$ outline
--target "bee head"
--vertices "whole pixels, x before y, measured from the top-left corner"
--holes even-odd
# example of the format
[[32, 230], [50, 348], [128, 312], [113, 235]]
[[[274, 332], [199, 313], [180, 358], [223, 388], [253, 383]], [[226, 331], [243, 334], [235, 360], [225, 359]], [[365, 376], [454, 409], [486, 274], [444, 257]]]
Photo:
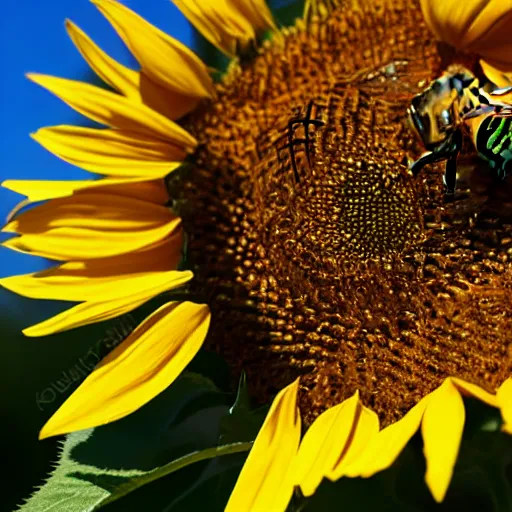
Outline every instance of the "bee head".
[[465, 97], [465, 92], [469, 87], [473, 87], [476, 79], [469, 71], [460, 68], [446, 74], [430, 83], [424, 91], [414, 97], [408, 110], [409, 122], [427, 150], [433, 150], [447, 139], [447, 137], [457, 129], [461, 121], [460, 112], [461, 98]]

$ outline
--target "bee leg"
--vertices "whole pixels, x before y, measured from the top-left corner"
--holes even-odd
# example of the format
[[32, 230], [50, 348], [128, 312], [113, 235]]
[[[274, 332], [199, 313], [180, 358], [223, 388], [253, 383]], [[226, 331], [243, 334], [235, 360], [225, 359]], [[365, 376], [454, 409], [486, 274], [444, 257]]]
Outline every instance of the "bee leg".
[[451, 146], [448, 150], [443, 147], [439, 148], [434, 151], [424, 153], [421, 157], [410, 165], [410, 169], [414, 176], [416, 177], [423, 167], [429, 164], [432, 164], [440, 161], [445, 160], [451, 156], [452, 152]]
[[457, 154], [449, 157], [446, 164], [445, 173], [443, 177], [443, 182], [446, 188], [446, 194], [454, 194], [455, 192], [457, 173], [456, 175], [457, 165]]
[[443, 179], [444, 184], [447, 190], [446, 191], [447, 194], [454, 194], [456, 185], [457, 175], [457, 158], [462, 146], [462, 135], [460, 131], [456, 131], [451, 138], [452, 145], [450, 149], [450, 153], [448, 157], [445, 169], [445, 173]]
[[439, 158], [435, 153], [431, 152], [426, 152], [422, 156], [411, 164], [409, 168], [415, 178], [423, 168], [425, 166], [431, 163], [435, 163]]

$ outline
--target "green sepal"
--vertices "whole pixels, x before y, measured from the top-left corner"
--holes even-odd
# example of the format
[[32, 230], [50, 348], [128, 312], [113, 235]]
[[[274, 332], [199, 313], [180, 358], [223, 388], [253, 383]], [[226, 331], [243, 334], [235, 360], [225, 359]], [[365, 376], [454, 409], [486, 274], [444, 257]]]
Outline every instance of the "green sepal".
[[254, 409], [251, 406], [251, 401], [249, 395], [246, 376], [244, 372], [240, 376], [236, 399], [228, 414], [221, 420], [220, 427], [220, 444], [244, 441], [253, 441], [256, 437], [268, 411], [269, 407], [265, 406]]

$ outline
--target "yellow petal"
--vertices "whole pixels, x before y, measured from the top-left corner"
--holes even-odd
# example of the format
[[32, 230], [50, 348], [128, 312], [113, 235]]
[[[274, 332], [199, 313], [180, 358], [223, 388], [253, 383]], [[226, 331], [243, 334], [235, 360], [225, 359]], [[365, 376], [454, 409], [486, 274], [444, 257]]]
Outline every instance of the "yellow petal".
[[36, 180], [6, 180], [0, 185], [14, 192], [27, 196], [26, 204], [73, 195], [82, 191], [86, 192], [94, 189], [95, 193], [104, 193], [129, 197], [164, 205], [169, 199], [163, 180], [144, 180], [140, 178], [126, 179], [115, 179], [105, 178], [97, 180], [52, 181]]
[[484, 60], [480, 60], [480, 64], [484, 73], [488, 79], [498, 87], [501, 88], [508, 87], [512, 86], [512, 72], [503, 71], [497, 68], [492, 66]]
[[500, 387], [497, 392], [497, 398], [498, 402], [504, 422], [502, 427], [503, 431], [512, 434], [512, 378], [508, 378]]
[[47, 181], [45, 180], [7, 180], [1, 183], [3, 187], [27, 197], [28, 202], [35, 202], [69, 196], [82, 189], [91, 189], [125, 182], [127, 180], [106, 178], [99, 180]]
[[450, 379], [446, 379], [438, 389], [432, 393], [423, 417], [422, 426], [422, 433], [427, 467], [425, 480], [434, 498], [438, 503], [443, 500], [451, 480], [462, 437], [465, 420], [465, 410], [462, 398], [457, 388]]
[[146, 249], [132, 253], [129, 256], [125, 255], [81, 261], [72, 261], [32, 274], [38, 277], [60, 277], [65, 276], [90, 279], [108, 277], [113, 275], [122, 276], [126, 274], [136, 274], [142, 272], [176, 270], [182, 258], [183, 238], [183, 233], [181, 229], [176, 229], [174, 233], [169, 237]]
[[213, 83], [203, 62], [188, 48], [176, 40], [152, 25], [116, 0], [92, 0], [93, 2], [113, 26], [140, 64], [144, 72], [149, 78], [171, 90], [189, 97], [199, 97], [210, 98], [214, 92]]
[[107, 232], [124, 232], [127, 237], [132, 229], [150, 228], [164, 224], [177, 217], [166, 207], [135, 199], [116, 195], [98, 193], [95, 189], [82, 192], [73, 197], [62, 197], [38, 206], [20, 215], [4, 227], [2, 231], [24, 234], [42, 233], [47, 229], [63, 227], [89, 228]]
[[28, 74], [28, 78], [49, 90], [74, 109], [93, 120], [106, 125], [130, 132], [140, 134], [170, 142], [190, 152], [195, 148], [197, 141], [189, 133], [172, 121], [147, 106], [114, 93], [86, 83], [46, 75]]
[[353, 396], [342, 403], [330, 408], [320, 415], [308, 430], [303, 438], [294, 464], [296, 471], [295, 484], [300, 486], [305, 496], [312, 496], [324, 477], [329, 474], [346, 451], [359, 415], [359, 395], [357, 391]]
[[[164, 179], [151, 180], [129, 179], [122, 180], [104, 179], [98, 181], [105, 181], [104, 185], [94, 187], [96, 193], [102, 193], [132, 198], [153, 203], [159, 205], [166, 205], [169, 201], [169, 196]], [[77, 194], [85, 193], [88, 191], [87, 187], [76, 191]]]
[[32, 138], [55, 155], [69, 163], [95, 173], [123, 178], [144, 177], [149, 180], [164, 177], [178, 167], [187, 154], [180, 147], [165, 141], [135, 133], [122, 130], [102, 129], [62, 125], [43, 128], [32, 134]]
[[359, 476], [368, 477], [391, 466], [408, 442], [419, 428], [425, 410], [430, 399], [430, 395], [426, 396], [415, 406], [399, 421], [390, 425], [382, 430], [372, 438], [359, 457], [354, 460], [354, 462], [346, 467], [344, 474], [353, 477]]
[[[240, 38], [244, 37], [244, 32], [243, 28], [236, 31], [233, 35], [233, 27], [225, 26], [223, 21], [229, 18], [222, 16], [210, 2], [204, 2], [200, 4], [195, 0], [171, 0], [203, 36], [211, 43], [223, 52], [232, 57], [236, 56], [237, 48], [237, 36]], [[245, 43], [249, 40], [254, 39], [254, 31], [250, 25], [246, 25]], [[227, 11], [224, 0], [223, 5], [224, 11]]]
[[152, 109], [173, 120], [177, 120], [193, 110], [198, 106], [202, 99], [198, 97], [187, 95], [168, 89], [147, 76], [145, 72], [141, 70], [140, 75], [139, 90], [142, 102]]
[[[123, 233], [118, 233], [107, 235], [94, 230], [78, 228], [59, 228], [50, 230], [41, 235], [26, 235], [13, 238], [3, 242], [3, 246], [16, 251], [59, 261], [101, 258], [134, 252], [149, 246], [163, 239], [173, 232], [180, 221], [173, 221], [165, 225], [151, 229], [145, 230], [143, 234], [134, 232], [128, 239]], [[144, 237], [138, 240], [140, 236]]]
[[509, 1], [499, 0], [469, 0], [462, 2], [451, 0], [421, 0], [421, 5], [426, 22], [439, 40], [449, 43], [459, 49], [470, 51], [482, 55], [493, 64], [498, 63], [509, 66], [508, 70], [512, 69], [512, 45], [508, 36], [512, 19], [512, 5]]
[[3, 228], [4, 232], [15, 232], [25, 235], [7, 240], [3, 245], [12, 249], [58, 260], [83, 260], [101, 258], [137, 251], [151, 246], [167, 237], [179, 227], [180, 221], [171, 211], [162, 206], [131, 198], [106, 194], [96, 194], [83, 192], [70, 197], [55, 199], [21, 214]]
[[[89, 282], [84, 288], [84, 299], [89, 300], [71, 308], [51, 318], [23, 330], [24, 335], [31, 337], [41, 337], [78, 327], [111, 319], [132, 311], [152, 298], [164, 292], [181, 286], [193, 278], [192, 272], [186, 271], [170, 271], [141, 274], [130, 278], [119, 279], [117, 284], [115, 278], [105, 279], [95, 285]], [[76, 297], [76, 292], [71, 291], [70, 287], [65, 288], [61, 286], [59, 290], [63, 296], [67, 290], [69, 296]], [[96, 297], [93, 292], [97, 291]]]
[[463, 39], [472, 22], [477, 18], [479, 14], [489, 2], [489, 0], [468, 0], [464, 2], [459, 2], [451, 0], [421, 0], [421, 6], [426, 22], [437, 37], [437, 38], [458, 48], [463, 48]]
[[232, 10], [236, 9], [241, 13], [244, 18], [248, 20], [257, 31], [272, 28], [276, 28], [272, 15], [266, 0], [228, 0]]
[[512, 71], [512, 43], [510, 39], [510, 28], [512, 25], [512, 3], [509, 1], [497, 0], [490, 0], [486, 6], [482, 9], [467, 31], [464, 35], [462, 43], [464, 48], [468, 50], [481, 55], [496, 65], [500, 65], [507, 66], [508, 71]]
[[172, 0], [188, 19], [202, 34], [207, 40], [229, 56], [235, 56], [239, 48], [243, 50], [249, 47], [256, 38], [256, 32], [275, 27], [269, 8], [264, 0]]
[[170, 119], [178, 119], [195, 108], [201, 98], [190, 96], [190, 91], [185, 95], [175, 91], [171, 92], [166, 88], [153, 81], [143, 73], [132, 70], [122, 65], [110, 57], [98, 47], [94, 43], [87, 35], [67, 19], [66, 26], [68, 33], [83, 56], [97, 75], [119, 92], [134, 101], [142, 102]]
[[199, 350], [207, 333], [210, 319], [210, 314], [207, 306], [186, 302], [165, 304], [150, 316], [101, 362], [93, 372], [50, 419], [40, 432], [40, 438], [44, 438], [109, 423], [125, 416], [138, 409], [168, 387], [179, 375]]
[[[95, 260], [88, 265], [82, 261], [83, 268], [81, 272], [63, 265], [50, 272], [46, 271], [40, 274], [36, 273], [8, 277], [0, 279], [0, 285], [15, 293], [29, 298], [58, 300], [80, 302], [86, 301], [103, 302], [132, 295], [135, 297], [140, 291], [147, 292], [152, 296], [162, 292], [152, 293], [151, 290], [165, 286], [166, 278], [172, 289], [175, 279], [182, 284], [183, 279], [187, 280], [191, 278], [191, 273], [170, 271], [165, 269], [162, 250], [160, 246], [158, 250], [145, 251], [160, 258], [159, 265], [149, 260], [143, 251], [129, 256], [109, 258], [109, 259]], [[110, 260], [117, 262], [119, 266], [119, 273], [113, 268]], [[141, 256], [141, 264], [137, 269], [136, 264]], [[148, 264], [146, 268], [142, 266], [145, 260]]]
[[225, 510], [227, 512], [256, 511], [269, 511], [276, 512], [285, 511], [293, 492], [293, 471], [291, 471], [291, 464], [297, 452], [301, 431], [300, 416], [296, 402], [299, 383], [298, 379], [279, 392], [274, 400], [241, 472]]
[[86, 61], [98, 76], [105, 82], [122, 94], [130, 98], [139, 99], [140, 97], [138, 85], [139, 79], [139, 73], [121, 64], [112, 58], [97, 46], [82, 30], [69, 20], [66, 20], [65, 26], [69, 36]]
[[377, 415], [371, 410], [359, 404], [360, 410], [358, 421], [353, 430], [352, 437], [346, 451], [339, 459], [332, 470], [327, 475], [328, 478], [334, 481], [345, 475], [345, 471], [363, 452], [367, 447], [372, 439], [379, 433], [379, 420]]
[[492, 407], [498, 407], [498, 401], [496, 395], [489, 393], [478, 386], [464, 381], [458, 378], [450, 378], [451, 382], [458, 390], [463, 396], [469, 396], [477, 399], [483, 402]]
[[147, 201], [155, 204], [164, 205], [169, 202], [169, 196], [164, 180], [143, 180], [139, 178], [125, 179], [113, 179], [106, 178], [97, 180], [58, 181], [20, 180], [6, 180], [1, 185], [5, 188], [27, 196], [27, 198], [19, 202], [9, 213], [6, 222], [10, 222], [19, 211], [30, 203], [63, 197], [94, 189], [96, 193], [107, 193]]
[[[0, 279], [0, 285], [20, 295], [31, 298], [77, 301], [90, 300], [106, 300], [105, 294], [97, 297], [97, 293], [107, 286], [112, 286], [137, 276], [144, 276], [154, 272], [165, 272], [171, 270], [176, 270], [182, 257], [183, 231], [179, 229], [168, 238], [147, 249], [125, 255], [82, 261], [72, 261], [35, 273], [9, 277]], [[113, 298], [118, 293], [113, 289], [114, 293], [107, 298]], [[119, 293], [122, 288], [118, 286]]]

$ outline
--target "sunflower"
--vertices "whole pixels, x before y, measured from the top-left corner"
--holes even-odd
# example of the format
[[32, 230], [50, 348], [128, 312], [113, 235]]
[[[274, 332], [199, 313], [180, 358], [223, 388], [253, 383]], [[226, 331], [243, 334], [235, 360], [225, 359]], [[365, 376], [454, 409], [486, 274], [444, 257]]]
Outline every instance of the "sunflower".
[[[59, 158], [104, 177], [81, 182], [7, 181], [2, 185], [28, 197], [23, 203], [46, 201], [13, 217], [3, 230], [20, 235], [3, 243], [9, 248], [63, 262], [45, 272], [4, 278], [1, 285], [26, 297], [74, 301], [79, 304], [24, 331], [27, 336], [42, 336], [112, 318], [187, 284], [188, 295], [203, 300], [171, 300], [152, 313], [100, 364], [41, 430], [42, 438], [105, 424], [132, 413], [172, 384], [202, 346], [214, 348], [228, 361], [235, 377], [246, 371], [251, 393], [260, 403], [273, 402], [227, 504], [227, 510], [285, 510], [295, 489], [310, 497], [324, 478], [368, 477], [390, 466], [416, 432], [421, 429], [426, 463], [426, 483], [437, 502], [444, 500], [455, 465], [465, 421], [464, 397], [471, 397], [501, 411], [503, 432], [512, 433], [512, 283], [510, 190], [493, 190], [481, 162], [476, 166], [477, 185], [448, 202], [442, 189], [440, 164], [415, 180], [406, 169], [407, 154], [421, 149], [403, 120], [410, 99], [450, 63], [459, 62], [503, 85], [510, 82], [512, 43], [508, 33], [512, 10], [507, 1], [309, 0], [294, 27], [278, 28], [264, 0], [173, 0], [202, 35], [232, 60], [219, 83], [213, 83], [209, 69], [194, 53], [115, 0], [93, 0], [140, 63], [140, 71], [129, 69], [109, 57], [71, 21], [66, 24], [69, 35], [89, 65], [111, 90], [71, 80], [32, 74], [29, 78], [107, 129], [59, 126], [40, 129], [32, 137]], [[181, 259], [186, 244], [186, 268]]]

